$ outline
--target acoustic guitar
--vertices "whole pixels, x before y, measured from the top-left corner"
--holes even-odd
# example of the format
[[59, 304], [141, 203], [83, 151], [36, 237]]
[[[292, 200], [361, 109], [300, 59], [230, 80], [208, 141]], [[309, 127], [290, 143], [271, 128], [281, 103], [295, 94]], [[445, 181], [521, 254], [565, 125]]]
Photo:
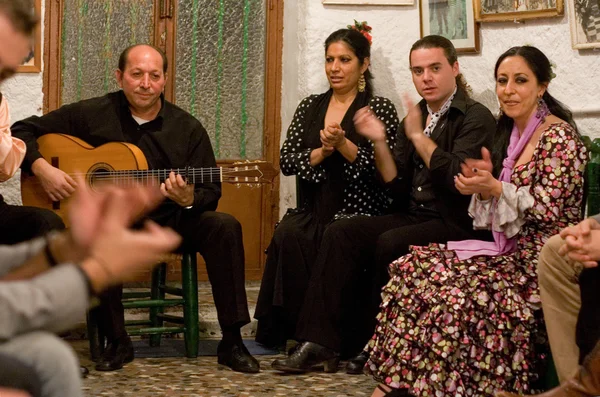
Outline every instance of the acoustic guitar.
[[[222, 165], [218, 167], [202, 168], [185, 167], [187, 168], [149, 170], [145, 156], [139, 148], [132, 144], [123, 142], [111, 142], [95, 148], [80, 139], [66, 134], [47, 134], [38, 138], [39, 150], [46, 161], [70, 175], [82, 174], [92, 189], [100, 183], [107, 182], [122, 185], [137, 183], [158, 185], [166, 179], [171, 171], [183, 176], [188, 184], [221, 182], [252, 186], [264, 183], [270, 183], [278, 173], [271, 164], [264, 161], [238, 162]], [[51, 201], [38, 179], [30, 174], [22, 172], [21, 181], [22, 204], [54, 210], [65, 221], [69, 198], [58, 202]]]

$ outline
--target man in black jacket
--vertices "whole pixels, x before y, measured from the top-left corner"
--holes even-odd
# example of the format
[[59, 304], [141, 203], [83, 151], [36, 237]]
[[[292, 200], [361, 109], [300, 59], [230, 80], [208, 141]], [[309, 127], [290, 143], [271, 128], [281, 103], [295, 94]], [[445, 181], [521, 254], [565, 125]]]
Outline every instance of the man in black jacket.
[[[39, 179], [50, 198], [55, 201], [70, 197], [77, 185], [69, 175], [49, 164], [39, 153], [36, 138], [47, 133], [60, 133], [77, 136], [93, 146], [98, 146], [108, 142], [128, 142], [137, 145], [145, 156], [150, 168], [163, 169], [215, 167], [216, 163], [209, 137], [200, 122], [190, 114], [165, 100], [162, 93], [167, 79], [167, 59], [160, 49], [146, 45], [136, 45], [123, 50], [115, 76], [122, 90], [64, 106], [41, 117], [32, 117], [13, 125], [13, 134], [27, 142], [27, 153], [23, 166], [24, 171], [30, 171]], [[227, 214], [215, 212], [221, 193], [220, 182], [187, 184], [182, 177], [172, 172], [161, 184], [160, 190], [168, 200], [150, 215], [158, 223], [172, 227], [183, 237], [183, 245], [188, 249], [202, 254], [205, 260], [223, 336], [218, 348], [218, 361], [234, 370], [244, 372], [259, 372], [259, 364], [249, 353], [242, 343], [240, 327], [250, 322], [245, 291], [244, 258], [241, 226], [235, 218]], [[107, 371], [118, 369], [125, 363], [133, 360], [133, 347], [125, 329], [121, 287], [107, 291], [102, 297], [100, 326], [109, 344], [95, 369]]]
[[[397, 136], [397, 143], [392, 154], [385, 140], [385, 127], [368, 108], [363, 109], [354, 117], [357, 131], [371, 140], [374, 146], [376, 164], [382, 180], [389, 188], [393, 204], [393, 214], [376, 217], [356, 217], [339, 221], [329, 226], [325, 233], [297, 326], [297, 340], [304, 341], [288, 359], [273, 362], [273, 368], [288, 372], [309, 371], [313, 365], [323, 363], [330, 367], [337, 362], [342, 345], [343, 314], [360, 290], [373, 289], [374, 295], [368, 321], [355, 314], [353, 321], [368, 324], [360, 330], [363, 346], [373, 332], [379, 289], [387, 281], [387, 264], [407, 253], [410, 245], [426, 245], [432, 242], [444, 243], [450, 240], [479, 239], [490, 239], [488, 232], [475, 232], [467, 211], [471, 196], [462, 196], [455, 187], [454, 178], [461, 170], [461, 165], [466, 158], [479, 158], [482, 147], [491, 147], [496, 121], [486, 107], [469, 98], [461, 78], [455, 49], [450, 41], [440, 36], [428, 36], [414, 43], [410, 53], [410, 64], [414, 85], [423, 99], [417, 106], [407, 105], [409, 112], [401, 124]], [[350, 373], [361, 373], [367, 357], [362, 353], [349, 362], [346, 371]], [[365, 278], [365, 270], [371, 271], [374, 275]], [[361, 278], [368, 281], [359, 286]]]

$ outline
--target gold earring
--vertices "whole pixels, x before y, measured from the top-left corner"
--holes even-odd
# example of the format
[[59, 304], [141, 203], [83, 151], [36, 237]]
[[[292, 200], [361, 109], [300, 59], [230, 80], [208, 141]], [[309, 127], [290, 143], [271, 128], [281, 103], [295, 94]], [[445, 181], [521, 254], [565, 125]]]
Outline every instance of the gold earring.
[[360, 78], [359, 78], [357, 87], [359, 92], [364, 92], [366, 87], [366, 81], [364, 75], [365, 74], [361, 74]]

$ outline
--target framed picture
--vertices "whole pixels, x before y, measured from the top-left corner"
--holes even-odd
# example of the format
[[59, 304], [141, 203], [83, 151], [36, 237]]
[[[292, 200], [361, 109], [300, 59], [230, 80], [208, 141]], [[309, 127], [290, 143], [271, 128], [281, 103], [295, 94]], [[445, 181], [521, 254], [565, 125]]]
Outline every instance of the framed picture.
[[[42, 58], [41, 49], [41, 23], [38, 23], [35, 29], [33, 36], [32, 48], [29, 54], [22, 64], [17, 68], [17, 72], [22, 73], [37, 73], [41, 72], [41, 56]], [[41, 0], [35, 0], [34, 6], [36, 15], [41, 16]]]
[[414, 0], [323, 0], [322, 3], [326, 5], [339, 5], [343, 4], [344, 5], [414, 5]]
[[479, 42], [479, 26], [476, 22], [474, 16], [474, 11], [473, 0], [420, 0], [421, 37], [433, 34], [440, 35], [450, 39], [459, 53], [474, 53], [479, 52], [480, 47]]
[[569, 0], [568, 3], [572, 45], [573, 49], [587, 49], [600, 48], [600, 0]]
[[480, 22], [510, 21], [551, 17], [560, 16], [564, 15], [564, 9], [563, 0], [475, 0], [476, 18]]

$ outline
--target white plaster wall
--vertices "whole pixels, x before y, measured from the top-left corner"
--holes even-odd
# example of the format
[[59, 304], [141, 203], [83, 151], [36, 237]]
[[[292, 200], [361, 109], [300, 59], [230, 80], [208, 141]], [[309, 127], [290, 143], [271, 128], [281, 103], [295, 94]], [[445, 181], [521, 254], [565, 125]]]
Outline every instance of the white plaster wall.
[[[408, 68], [408, 54], [411, 46], [420, 36], [418, 3], [413, 6], [394, 7], [390, 6], [324, 6], [320, 0], [286, 1], [284, 20], [283, 90], [281, 143], [285, 139], [286, 129], [300, 100], [308, 94], [323, 92], [328, 88], [324, 70], [324, 55], [323, 42], [331, 32], [352, 23], [354, 18], [360, 21], [366, 20], [373, 28], [372, 61], [372, 71], [375, 77], [374, 83], [377, 94], [391, 99], [395, 103], [400, 116], [404, 115], [400, 99], [402, 92], [408, 92], [417, 99]], [[528, 44], [538, 46], [556, 65], [555, 72], [558, 76], [551, 84], [549, 90], [555, 97], [568, 105], [576, 113], [576, 120], [582, 133], [595, 137], [600, 137], [600, 51], [576, 51], [571, 48], [568, 16], [515, 24], [511, 22], [501, 23], [486, 23], [481, 25], [481, 50], [479, 54], [459, 56], [462, 71], [473, 91], [474, 96], [496, 113], [498, 108], [494, 89], [493, 68], [498, 56], [512, 46]], [[282, 215], [289, 206], [295, 206], [294, 179], [290, 177], [282, 177], [281, 186], [280, 211]]]

